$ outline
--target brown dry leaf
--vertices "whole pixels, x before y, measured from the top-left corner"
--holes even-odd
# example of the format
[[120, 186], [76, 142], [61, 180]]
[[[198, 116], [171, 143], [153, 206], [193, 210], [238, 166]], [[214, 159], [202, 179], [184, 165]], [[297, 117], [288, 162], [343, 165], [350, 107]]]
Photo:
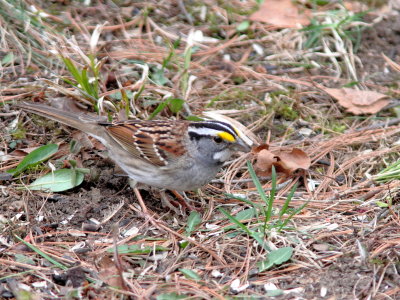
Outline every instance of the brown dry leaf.
[[111, 259], [110, 257], [106, 256], [104, 256], [98, 263], [98, 267], [99, 271], [98, 275], [101, 280], [107, 284], [114, 287], [119, 287], [119, 288], [123, 287], [123, 283], [120, 277], [120, 275], [118, 269], [116, 265]]
[[287, 152], [283, 151], [279, 152], [276, 156], [278, 158], [278, 162], [276, 163], [277, 171], [282, 171], [288, 175], [292, 174], [295, 170], [301, 169], [308, 170], [311, 164], [311, 160], [309, 156], [302, 150], [297, 148], [293, 148], [291, 152]]
[[303, 151], [297, 148], [294, 148], [290, 151], [268, 151], [268, 145], [265, 144], [253, 149], [253, 154], [256, 156], [257, 160], [255, 164], [255, 171], [258, 176], [267, 176], [271, 175], [272, 166], [275, 166], [277, 172], [281, 172], [287, 174], [285, 175], [290, 175], [294, 172], [299, 169], [308, 170], [311, 164], [311, 160], [309, 156]]
[[292, 0], [265, 0], [258, 10], [250, 16], [250, 21], [257, 21], [264, 22], [269, 24], [274, 25], [280, 28], [297, 28], [299, 24], [303, 26], [306, 26], [310, 24], [309, 15], [310, 17], [310, 12], [306, 10], [303, 13], [299, 11], [299, 6], [294, 5]]
[[340, 105], [344, 107], [347, 111], [356, 115], [365, 114], [373, 114], [378, 112], [390, 103], [388, 99], [386, 95], [373, 91], [362, 91], [349, 88], [342, 88], [338, 89], [334, 88], [322, 88], [325, 92], [338, 101]]
[[272, 165], [277, 162], [277, 158], [276, 158], [275, 154], [274, 154], [268, 150], [265, 149], [258, 152], [257, 157], [257, 161], [255, 164], [255, 170], [258, 176], [269, 176], [271, 173]]

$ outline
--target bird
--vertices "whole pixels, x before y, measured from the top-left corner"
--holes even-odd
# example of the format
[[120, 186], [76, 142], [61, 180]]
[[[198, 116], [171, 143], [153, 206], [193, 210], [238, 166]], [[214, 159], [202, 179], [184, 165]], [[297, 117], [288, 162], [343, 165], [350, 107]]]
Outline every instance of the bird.
[[43, 104], [22, 102], [18, 105], [22, 110], [39, 115], [77, 129], [93, 137], [101, 142], [108, 151], [109, 157], [126, 172], [129, 177], [136, 182], [160, 189], [182, 192], [196, 190], [210, 182], [217, 174], [225, 163], [236, 151], [249, 152], [253, 145], [253, 141], [228, 122], [215, 120], [194, 121], [182, 120], [140, 120], [134, 119], [130, 120], [106, 122], [97, 116], [81, 113], [70, 112]]

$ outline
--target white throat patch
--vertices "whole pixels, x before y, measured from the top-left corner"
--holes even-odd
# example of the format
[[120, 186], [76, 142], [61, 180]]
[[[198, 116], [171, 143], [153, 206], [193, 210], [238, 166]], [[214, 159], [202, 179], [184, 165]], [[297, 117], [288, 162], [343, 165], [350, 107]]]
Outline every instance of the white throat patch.
[[217, 152], [213, 155], [213, 159], [221, 162], [225, 162], [226, 161], [231, 157], [232, 151], [228, 149], [224, 149], [224, 150]]

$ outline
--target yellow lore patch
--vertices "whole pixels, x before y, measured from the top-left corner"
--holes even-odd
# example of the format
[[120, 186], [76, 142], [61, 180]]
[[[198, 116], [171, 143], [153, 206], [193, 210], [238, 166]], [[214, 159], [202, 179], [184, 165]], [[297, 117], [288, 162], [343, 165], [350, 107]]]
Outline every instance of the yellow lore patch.
[[235, 141], [235, 137], [231, 134], [227, 132], [220, 132], [219, 131], [218, 136], [224, 140], [229, 142], [233, 142]]

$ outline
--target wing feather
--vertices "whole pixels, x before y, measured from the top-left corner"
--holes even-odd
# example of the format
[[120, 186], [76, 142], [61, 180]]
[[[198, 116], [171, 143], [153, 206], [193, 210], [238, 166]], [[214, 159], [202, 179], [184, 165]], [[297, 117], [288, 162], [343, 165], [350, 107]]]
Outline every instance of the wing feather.
[[184, 139], [186, 122], [156, 121], [126, 121], [113, 123], [106, 125], [106, 129], [112, 138], [135, 158], [140, 158], [154, 165], [161, 166], [166, 166], [171, 161], [185, 153]]

